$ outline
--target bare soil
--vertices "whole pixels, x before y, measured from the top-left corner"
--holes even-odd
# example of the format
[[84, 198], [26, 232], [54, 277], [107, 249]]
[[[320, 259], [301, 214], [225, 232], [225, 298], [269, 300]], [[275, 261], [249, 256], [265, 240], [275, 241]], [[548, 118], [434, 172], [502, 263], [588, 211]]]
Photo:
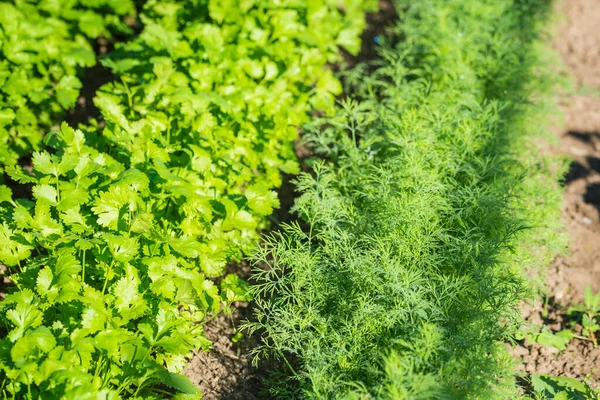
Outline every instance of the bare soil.
[[[554, 332], [571, 327], [574, 319], [565, 314], [568, 307], [583, 302], [585, 288], [589, 284], [595, 293], [600, 291], [600, 3], [596, 0], [563, 0], [557, 5], [559, 14], [563, 16], [552, 44], [575, 81], [576, 87], [575, 94], [565, 94], [558, 99], [565, 116], [565, 126], [555, 130], [560, 142], [553, 150], [555, 154], [567, 156], [571, 161], [570, 169], [565, 179], [566, 185], [562, 210], [562, 220], [571, 239], [569, 256], [557, 258], [551, 266], [548, 275], [549, 300], [545, 307], [540, 303], [525, 307], [524, 314], [527, 320], [533, 324], [544, 325]], [[563, 353], [555, 349], [527, 343], [515, 350], [523, 359], [522, 370], [528, 373], [542, 373], [588, 380], [594, 386], [600, 386], [600, 347], [595, 348], [590, 341], [572, 340]]]
[[[201, 390], [204, 400], [256, 400], [269, 398], [263, 393], [265, 372], [252, 366], [251, 361], [250, 350], [258, 344], [259, 336], [245, 336], [235, 344], [233, 339], [243, 321], [251, 318], [251, 308], [248, 303], [235, 303], [233, 314], [229, 315], [222, 314], [205, 325], [204, 330], [207, 338], [213, 342], [213, 347], [209, 352], [199, 351], [190, 359], [183, 373]], [[247, 280], [251, 273], [251, 268], [246, 262], [228, 265], [228, 273], [234, 273]]]
[[251, 366], [249, 351], [255, 342], [255, 338], [247, 338], [237, 343], [233, 343], [232, 339], [241, 320], [245, 319], [244, 315], [248, 312], [247, 304], [239, 304], [233, 315], [221, 315], [205, 327], [205, 333], [208, 339], [213, 341], [213, 348], [208, 352], [197, 351], [186, 367], [184, 372], [201, 391], [205, 400], [216, 400], [220, 399], [237, 400], [253, 400], [264, 399], [259, 394], [263, 386], [261, 374]]

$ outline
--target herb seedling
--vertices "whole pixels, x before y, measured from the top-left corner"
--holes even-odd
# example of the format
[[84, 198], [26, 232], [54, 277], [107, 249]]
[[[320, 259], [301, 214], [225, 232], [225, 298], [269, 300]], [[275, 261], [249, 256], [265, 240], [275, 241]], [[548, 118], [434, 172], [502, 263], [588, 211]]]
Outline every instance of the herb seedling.
[[584, 294], [584, 303], [572, 307], [568, 310], [568, 314], [572, 314], [581, 315], [582, 333], [585, 338], [593, 342], [596, 347], [598, 344], [596, 334], [600, 329], [600, 292], [594, 295], [590, 286], [587, 285]]

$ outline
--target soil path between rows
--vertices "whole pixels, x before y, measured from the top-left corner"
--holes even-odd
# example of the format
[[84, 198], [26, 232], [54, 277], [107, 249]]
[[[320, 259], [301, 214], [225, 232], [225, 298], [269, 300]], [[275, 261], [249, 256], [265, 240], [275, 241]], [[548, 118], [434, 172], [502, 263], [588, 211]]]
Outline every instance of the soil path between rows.
[[[595, 293], [600, 291], [600, 2], [596, 0], [563, 0], [557, 4], [557, 14], [562, 16], [552, 44], [575, 83], [575, 93], [561, 95], [557, 100], [565, 116], [564, 127], [554, 129], [560, 143], [552, 150], [555, 154], [566, 156], [571, 160], [570, 169], [565, 181], [566, 185], [562, 210], [562, 221], [570, 237], [570, 251], [568, 256], [557, 258], [550, 267], [548, 274], [549, 299], [546, 316], [541, 304], [525, 308], [525, 315], [529, 322], [539, 325], [545, 325], [555, 332], [569, 327], [569, 321], [565, 314], [567, 308], [583, 301], [585, 287], [589, 284]], [[581, 379], [586, 378], [595, 386], [600, 386], [600, 347], [595, 348], [591, 342], [575, 340], [570, 343], [565, 351], [559, 353], [556, 349], [534, 345], [522, 346], [516, 349], [523, 358], [522, 370], [529, 373], [542, 373]]]

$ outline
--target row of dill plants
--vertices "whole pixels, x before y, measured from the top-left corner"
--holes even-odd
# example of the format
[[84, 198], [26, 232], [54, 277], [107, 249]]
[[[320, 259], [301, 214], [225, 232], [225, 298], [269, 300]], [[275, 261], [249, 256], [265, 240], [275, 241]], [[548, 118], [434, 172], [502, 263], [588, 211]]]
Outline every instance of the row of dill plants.
[[396, 22], [378, 40], [378, 58], [358, 65], [343, 73], [346, 95], [336, 114], [306, 125], [305, 140], [318, 157], [311, 161], [312, 170], [297, 177], [296, 220], [266, 239], [258, 254], [255, 274], [256, 320], [245, 327], [263, 332], [264, 342], [255, 352], [257, 359], [276, 357], [284, 366], [271, 376], [270, 393], [277, 398], [336, 399], [502, 399], [522, 397], [515, 381], [515, 363], [507, 348], [522, 319], [517, 305], [532, 294], [531, 271], [539, 271], [563, 243], [558, 227], [562, 162], [541, 153], [539, 143], [544, 141], [553, 80], [544, 67], [545, 56], [540, 50], [541, 37], [552, 6], [547, 0], [395, 0]]

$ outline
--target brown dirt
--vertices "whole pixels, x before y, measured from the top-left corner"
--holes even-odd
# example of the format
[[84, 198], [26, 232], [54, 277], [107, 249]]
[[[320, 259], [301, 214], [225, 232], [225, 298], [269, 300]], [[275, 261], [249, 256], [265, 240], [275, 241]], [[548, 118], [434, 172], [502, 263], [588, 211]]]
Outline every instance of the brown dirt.
[[[243, 321], [251, 318], [252, 310], [250, 304], [241, 302], [234, 304], [234, 313], [230, 315], [222, 314], [207, 323], [204, 327], [206, 337], [214, 343], [211, 350], [207, 352], [199, 351], [191, 358], [183, 373], [201, 390], [204, 400], [252, 400], [267, 399], [262, 394], [264, 386], [263, 381], [265, 375], [264, 371], [254, 368], [251, 362], [250, 350], [255, 347], [260, 339], [257, 335], [251, 336], [245, 335], [239, 342], [234, 343], [232, 339]], [[228, 267], [227, 273], [234, 273], [247, 281], [251, 273], [251, 266], [244, 262], [239, 263], [231, 263]]]
[[213, 341], [213, 348], [208, 352], [197, 352], [187, 365], [184, 372], [201, 391], [205, 400], [216, 400], [220, 399], [237, 400], [256, 400], [261, 399], [255, 393], [260, 392], [261, 383], [259, 375], [251, 366], [251, 362], [248, 352], [254, 341], [251, 337], [234, 344], [231, 340], [235, 333], [235, 329], [243, 319], [248, 309], [246, 304], [239, 304], [233, 315], [221, 315], [205, 326], [205, 333], [208, 339]]
[[[561, 143], [553, 151], [572, 160], [569, 172], [564, 181], [566, 186], [562, 211], [562, 219], [571, 238], [570, 253], [567, 257], [558, 257], [552, 265], [548, 273], [549, 302], [546, 308], [540, 303], [525, 308], [524, 313], [528, 322], [538, 325], [543, 324], [553, 332], [572, 327], [576, 322], [565, 313], [568, 307], [582, 302], [585, 288], [589, 284], [595, 292], [600, 292], [600, 30], [600, 9], [598, 0], [564, 0], [557, 5], [559, 13], [564, 16], [552, 45], [559, 53], [568, 71], [575, 81], [576, 87], [575, 93], [565, 94], [558, 99], [565, 116], [565, 126], [556, 132]], [[581, 379], [586, 377], [595, 386], [600, 385], [600, 347], [595, 348], [591, 342], [576, 339], [570, 342], [566, 350], [562, 352], [535, 344], [516, 347], [516, 351], [523, 359], [522, 370], [528, 373], [544, 373]]]

